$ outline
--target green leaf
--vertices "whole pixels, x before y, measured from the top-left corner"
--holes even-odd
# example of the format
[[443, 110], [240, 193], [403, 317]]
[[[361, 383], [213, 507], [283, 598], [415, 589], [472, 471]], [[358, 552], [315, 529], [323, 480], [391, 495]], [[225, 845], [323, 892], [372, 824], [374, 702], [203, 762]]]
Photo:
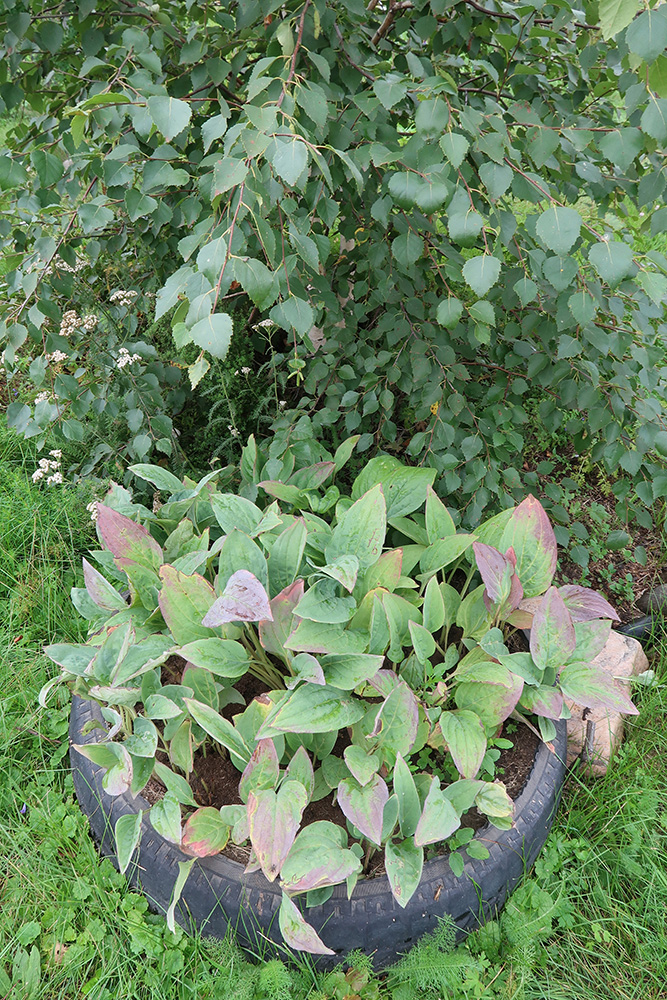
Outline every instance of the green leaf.
[[258, 739], [270, 738], [284, 732], [307, 733], [326, 733], [353, 725], [361, 719], [366, 711], [364, 703], [333, 687], [306, 683], [298, 687], [284, 697], [268, 714], [257, 734]]
[[159, 597], [160, 610], [174, 639], [180, 646], [200, 638], [208, 638], [212, 636], [211, 631], [200, 623], [215, 601], [215, 593], [210, 584], [202, 577], [197, 574], [187, 576], [170, 566], [166, 565], [161, 567], [160, 574], [163, 584]]
[[415, 842], [419, 847], [445, 840], [460, 826], [460, 818], [450, 799], [446, 797], [440, 789], [438, 778], [433, 778], [424, 805], [423, 811], [417, 826], [415, 834]]
[[596, 313], [596, 305], [595, 301], [586, 289], [581, 289], [571, 295], [568, 299], [568, 306], [574, 318], [580, 326], [586, 326], [594, 317]]
[[224, 135], [227, 127], [227, 115], [219, 114], [207, 119], [201, 126], [201, 132], [204, 152], [207, 152], [213, 142]]
[[215, 197], [243, 183], [248, 173], [248, 167], [244, 160], [226, 157], [216, 162], [213, 169], [211, 196]]
[[108, 203], [106, 198], [102, 197], [81, 205], [78, 211], [78, 215], [83, 231], [87, 235], [101, 231], [113, 221], [114, 217], [113, 211], [107, 207]]
[[642, 115], [640, 123], [642, 130], [660, 143], [664, 143], [667, 138], [667, 98], [656, 99], [649, 93], [649, 103]]
[[196, 259], [198, 270], [210, 281], [212, 285], [216, 284], [220, 276], [221, 271], [227, 258], [227, 244], [222, 236], [205, 244], [199, 251]]
[[206, 669], [215, 675], [230, 679], [238, 679], [246, 673], [250, 665], [249, 656], [244, 646], [236, 641], [213, 637], [205, 639], [199, 639], [182, 646], [178, 652], [185, 660], [197, 667]]
[[644, 144], [642, 134], [638, 128], [630, 127], [624, 127], [613, 131], [604, 136], [599, 143], [602, 154], [624, 172], [641, 152]]
[[194, 811], [188, 818], [183, 828], [182, 843], [182, 848], [185, 853], [199, 857], [206, 857], [216, 855], [223, 850], [229, 840], [230, 828], [222, 819], [219, 809], [211, 807], [201, 807]]
[[308, 165], [308, 149], [304, 142], [299, 139], [295, 138], [288, 140], [276, 139], [276, 146], [271, 160], [274, 170], [287, 185], [294, 186]]
[[373, 84], [373, 90], [378, 99], [386, 110], [389, 111], [406, 96], [408, 88], [396, 74], [388, 74], [377, 79]]
[[393, 689], [381, 706], [377, 714], [373, 734], [379, 747], [385, 747], [397, 754], [401, 754], [405, 757], [410, 753], [417, 737], [418, 725], [418, 707], [416, 697], [406, 683], [400, 681]]
[[501, 263], [495, 256], [485, 254], [470, 258], [464, 265], [462, 271], [463, 278], [478, 296], [484, 296], [497, 281], [500, 275]]
[[204, 731], [216, 741], [233, 753], [247, 765], [252, 753], [240, 733], [229, 721], [218, 714], [214, 709], [207, 705], [192, 699], [185, 698], [184, 703], [191, 716]]
[[271, 309], [270, 318], [280, 327], [287, 330], [292, 329], [302, 336], [309, 333], [314, 323], [314, 312], [309, 302], [294, 295], [290, 295], [290, 297], [278, 303]]
[[398, 904], [404, 908], [415, 893], [421, 879], [423, 864], [423, 848], [416, 845], [413, 837], [399, 842], [388, 841], [385, 848], [385, 866], [393, 896]]
[[538, 288], [535, 282], [526, 276], [524, 276], [513, 285], [513, 289], [519, 298], [524, 307], [537, 298], [538, 292]]
[[599, 9], [600, 28], [604, 39], [609, 40], [630, 24], [640, 8], [640, 0], [600, 0]]
[[410, 229], [409, 231], [398, 236], [392, 241], [392, 254], [399, 265], [406, 270], [411, 269], [423, 253], [424, 243], [423, 239]]
[[418, 133], [428, 138], [442, 135], [450, 121], [450, 115], [447, 103], [440, 97], [419, 102], [415, 116], [415, 126]]
[[462, 134], [449, 132], [440, 139], [440, 146], [447, 159], [454, 168], [458, 169], [466, 156], [469, 149], [469, 142]]
[[606, 282], [613, 287], [626, 277], [633, 265], [633, 258], [632, 249], [626, 243], [618, 241], [603, 241], [593, 245], [589, 251], [588, 258], [602, 280]]
[[179, 872], [175, 883], [170, 904], [166, 914], [166, 921], [168, 929], [173, 933], [175, 932], [175, 910], [195, 859], [190, 860], [178, 863]]
[[421, 815], [421, 804], [413, 776], [403, 757], [398, 754], [393, 775], [393, 786], [398, 802], [398, 810], [400, 829], [403, 837], [411, 837], [415, 834]]
[[376, 485], [380, 483], [386, 506], [387, 518], [395, 518], [412, 512], [423, 506], [428, 491], [435, 479], [436, 475], [435, 469], [409, 467], [404, 465], [395, 458], [387, 456], [380, 456], [370, 460], [354, 481], [351, 494], [353, 500], [356, 500]]
[[265, 309], [272, 305], [278, 294], [278, 283], [273, 272], [260, 261], [253, 258], [243, 258], [237, 257], [234, 262], [234, 274], [253, 303], [260, 309]]
[[227, 354], [233, 330], [231, 315], [224, 313], [214, 313], [196, 322], [190, 331], [190, 337], [195, 344], [208, 352], [214, 357], [224, 359]]
[[116, 822], [114, 830], [116, 855], [120, 872], [124, 874], [129, 865], [140, 838], [141, 832], [142, 812], [121, 815]]
[[579, 236], [582, 222], [581, 217], [577, 211], [568, 207], [552, 206], [540, 215], [537, 221], [536, 230], [538, 236], [543, 243], [556, 254], [563, 255], [567, 253], [575, 243]]
[[306, 592], [294, 611], [295, 616], [318, 622], [333, 623], [344, 623], [350, 620], [356, 611], [356, 601], [351, 597], [339, 597], [335, 594], [337, 589], [335, 581], [330, 580], [321, 580], [314, 583]]
[[476, 539], [476, 535], [466, 534], [458, 534], [435, 540], [421, 556], [419, 565], [422, 573], [431, 575], [448, 566], [462, 555], [472, 544]]
[[183, 483], [176, 476], [163, 467], [149, 464], [137, 464], [129, 467], [129, 471], [140, 478], [153, 484], [159, 490], [163, 490], [169, 495], [184, 490]]
[[463, 306], [459, 299], [454, 296], [449, 295], [447, 299], [441, 300], [437, 307], [436, 319], [439, 324], [447, 329], [451, 329], [456, 326], [463, 313]]
[[320, 662], [327, 684], [342, 690], [353, 691], [357, 686], [373, 677], [383, 665], [384, 657], [380, 655], [362, 654], [342, 654], [334, 653], [320, 656]]
[[625, 40], [629, 50], [639, 56], [648, 63], [652, 62], [659, 56], [663, 54], [667, 44], [667, 11], [662, 5], [652, 10], [646, 10], [630, 24], [625, 36]]
[[148, 112], [157, 129], [168, 142], [185, 129], [190, 121], [192, 113], [190, 105], [187, 101], [181, 100], [166, 96], [152, 96], [147, 99]]
[[463, 778], [475, 778], [482, 763], [487, 746], [486, 734], [481, 719], [474, 711], [443, 711], [438, 723], [444, 739], [451, 754], [457, 769]]
[[512, 545], [517, 561], [516, 572], [523, 587], [525, 597], [532, 597], [544, 593], [551, 584], [556, 567], [557, 557], [557, 549], [555, 536], [547, 515], [539, 501], [531, 495], [524, 500], [512, 513], [504, 529], [501, 543], [497, 547], [504, 552]]
[[325, 550], [326, 563], [332, 563], [341, 556], [355, 555], [361, 569], [366, 569], [377, 561], [382, 551], [386, 533], [386, 506], [382, 488], [379, 484], [367, 492], [350, 507], [341, 517], [334, 529]]
[[497, 200], [507, 191], [511, 184], [514, 174], [512, 168], [504, 164], [499, 164], [488, 161], [479, 166], [479, 175], [488, 192], [492, 199]]

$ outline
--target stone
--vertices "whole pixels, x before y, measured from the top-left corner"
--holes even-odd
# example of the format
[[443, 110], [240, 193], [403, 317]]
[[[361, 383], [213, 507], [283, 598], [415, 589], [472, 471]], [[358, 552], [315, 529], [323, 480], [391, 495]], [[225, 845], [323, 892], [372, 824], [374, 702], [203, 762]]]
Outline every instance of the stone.
[[[595, 775], [604, 775], [615, 752], [623, 737], [624, 727], [624, 714], [608, 709], [587, 709], [565, 698], [572, 717], [568, 722], [568, 743], [567, 762], [569, 766], [579, 756], [586, 740], [587, 721], [593, 722], [595, 727], [589, 765]], [[612, 630], [606, 645], [592, 662], [609, 673], [610, 683], [616, 682], [625, 688], [629, 687], [630, 678], [648, 669], [648, 660], [639, 641], [631, 637]], [[533, 616], [542, 598], [531, 598], [521, 602], [520, 609]]]

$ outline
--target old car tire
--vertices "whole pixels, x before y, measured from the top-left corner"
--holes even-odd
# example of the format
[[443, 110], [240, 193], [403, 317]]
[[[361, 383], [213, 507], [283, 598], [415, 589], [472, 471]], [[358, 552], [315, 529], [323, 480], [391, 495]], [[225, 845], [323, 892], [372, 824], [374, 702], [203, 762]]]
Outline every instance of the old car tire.
[[[344, 886], [337, 886], [330, 901], [308, 910], [306, 917], [338, 957], [356, 948], [373, 955], [377, 968], [389, 963], [437, 925], [438, 918], [450, 913], [461, 936], [498, 912], [514, 887], [532, 866], [547, 837], [556, 809], [565, 774], [566, 724], [560, 722], [553, 752], [540, 742], [529, 778], [515, 802], [515, 825], [505, 832], [488, 825], [477, 832], [476, 838], [490, 850], [488, 860], [473, 859], [464, 854], [465, 868], [461, 878], [454, 875], [445, 856], [425, 862], [421, 884], [405, 908], [401, 909], [392, 896], [386, 876], [359, 881], [349, 901]], [[240, 943], [255, 952], [266, 953], [267, 941], [281, 943], [277, 917], [282, 894], [277, 882], [269, 883], [261, 873], [244, 874], [243, 866], [221, 854], [195, 863], [186, 884], [175, 916], [184, 927], [194, 922], [203, 934], [222, 938], [231, 922]], [[119, 816], [150, 808], [141, 795], [109, 797], [102, 789], [103, 770], [72, 748], [70, 754], [76, 795], [102, 853], [115, 861], [113, 829]], [[144, 817], [140, 844], [128, 872], [131, 884], [140, 888], [154, 910], [165, 914], [170, 902], [179, 862], [187, 859], [179, 848], [159, 837]], [[86, 724], [103, 720], [98, 704], [74, 697], [70, 721], [70, 742], [77, 745], [96, 741], [97, 728], [82, 734]], [[319, 960], [325, 968], [335, 960]]]

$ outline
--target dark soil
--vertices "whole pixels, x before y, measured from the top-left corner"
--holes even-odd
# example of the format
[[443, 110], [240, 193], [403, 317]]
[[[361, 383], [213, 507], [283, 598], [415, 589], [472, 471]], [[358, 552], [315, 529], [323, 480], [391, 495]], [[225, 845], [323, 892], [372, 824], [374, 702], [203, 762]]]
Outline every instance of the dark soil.
[[[209, 746], [207, 753], [200, 749], [194, 753], [194, 768], [189, 780], [197, 805], [218, 808], [224, 805], [241, 803], [238, 791], [240, 774], [228, 758]], [[503, 782], [509, 795], [516, 800], [530, 775], [539, 739], [526, 727], [522, 725], [508, 737], [515, 746], [502, 750], [496, 764], [496, 777]], [[326, 820], [346, 828], [346, 819], [338, 805], [333, 802], [333, 794], [308, 805], [303, 815], [303, 826], [321, 820]], [[254, 697], [260, 697], [267, 689], [265, 684], [248, 673], [235, 685], [248, 704]], [[180, 682], [184, 661], [178, 657], [170, 657], [162, 667], [163, 684]], [[141, 793], [152, 805], [161, 799], [167, 789], [159, 778], [153, 775]], [[244, 865], [249, 862], [250, 846], [239, 846], [229, 843], [222, 854]], [[477, 830], [487, 823], [486, 817], [473, 808], [462, 818], [462, 826]], [[230, 703], [220, 713], [230, 720], [236, 713], [244, 710], [244, 706]], [[340, 757], [349, 742], [342, 734], [334, 747], [333, 754]], [[371, 876], [384, 874], [384, 866], [380, 863], [371, 870]], [[169, 765], [168, 756], [162, 751], [158, 751], [158, 759]]]

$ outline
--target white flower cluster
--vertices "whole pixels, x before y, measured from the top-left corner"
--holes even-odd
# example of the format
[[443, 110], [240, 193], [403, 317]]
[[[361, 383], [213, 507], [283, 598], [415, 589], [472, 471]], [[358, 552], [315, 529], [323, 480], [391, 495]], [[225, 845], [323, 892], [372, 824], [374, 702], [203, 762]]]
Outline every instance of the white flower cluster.
[[235, 370], [234, 375], [238, 377], [239, 374], [247, 376], [247, 375], [251, 374], [252, 369], [250, 367], [244, 366], [240, 370]]
[[64, 351], [57, 350], [45, 356], [48, 363], [57, 364], [65, 361], [68, 359], [68, 355]]
[[232, 425], [228, 425], [228, 430], [233, 438], [238, 438], [239, 436], [239, 432], [237, 428]]
[[41, 391], [35, 398], [34, 402], [37, 404], [41, 402], [45, 402], [50, 401], [50, 395], [48, 391]]
[[[57, 268], [68, 273], [76, 273], [84, 269], [86, 262], [77, 257], [75, 266], [71, 266], [65, 260], [59, 260], [57, 264]], [[72, 166], [72, 161], [69, 161], [69, 165]], [[64, 161], [63, 165], [66, 165], [67, 161]]]
[[111, 295], [109, 299], [110, 303], [121, 306], [130, 307], [133, 303], [139, 292], [128, 290], [116, 290]]
[[50, 452], [51, 459], [39, 459], [38, 468], [32, 473], [32, 480], [35, 484], [45, 477], [47, 485], [61, 485], [63, 482], [63, 476], [60, 467], [60, 462], [62, 457], [62, 453], [60, 449], [55, 449]]
[[94, 524], [98, 519], [98, 513], [97, 509], [98, 501], [94, 500], [86, 505], [86, 509], [90, 514], [91, 520]]
[[75, 310], [70, 310], [65, 312], [62, 318], [60, 328], [60, 335], [64, 337], [69, 337], [78, 328], [81, 323], [81, 319]]
[[128, 365], [142, 360], [141, 356], [135, 353], [130, 355], [128, 350], [124, 347], [120, 347], [119, 356], [116, 363], [118, 368], [121, 369]]
[[86, 332], [92, 332], [95, 328], [98, 322], [98, 318], [95, 314], [91, 314], [84, 317], [83, 322], [83, 327]]

